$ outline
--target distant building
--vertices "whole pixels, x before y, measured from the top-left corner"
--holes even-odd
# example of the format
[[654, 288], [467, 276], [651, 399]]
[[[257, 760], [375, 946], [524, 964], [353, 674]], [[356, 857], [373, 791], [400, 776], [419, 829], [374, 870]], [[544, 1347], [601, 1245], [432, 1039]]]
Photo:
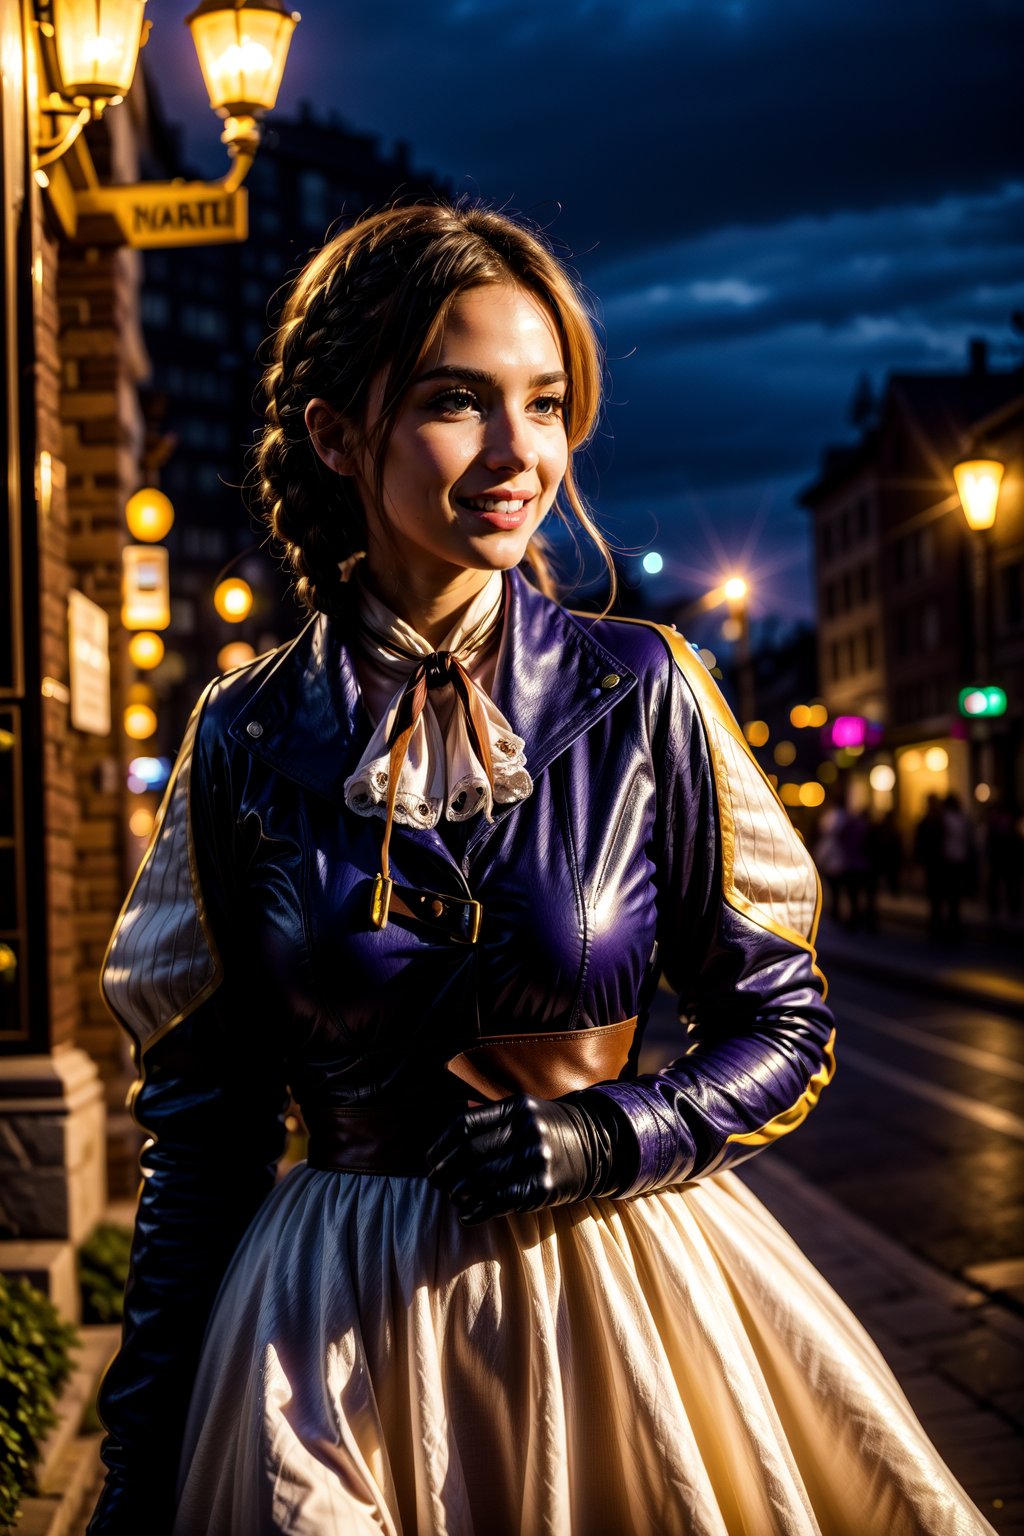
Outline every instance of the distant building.
[[[256, 397], [261, 370], [256, 356], [279, 311], [289, 284], [326, 235], [367, 210], [399, 196], [451, 195], [451, 188], [410, 168], [407, 146], [401, 143], [385, 154], [376, 138], [351, 131], [332, 115], [321, 121], [306, 107], [294, 121], [274, 116], [246, 182], [250, 193], [251, 227], [247, 242], [195, 247], [184, 262], [176, 251], [145, 253], [142, 321], [152, 368], [147, 407], [156, 456], [163, 459], [158, 481], [175, 506], [175, 526], [167, 540], [171, 562], [172, 622], [166, 637], [172, 664], [161, 669], [166, 694], [161, 715], [164, 751], [174, 752], [190, 708], [206, 681], [220, 669], [218, 657], [229, 642], [246, 642], [258, 653], [290, 637], [303, 621], [269, 549], [262, 547], [268, 531], [247, 512], [242, 491], [259, 422]], [[211, 599], [218, 574], [232, 561], [230, 573], [248, 581], [254, 592], [253, 612], [242, 623], [230, 623], [217, 616]], [[162, 160], [177, 153], [166, 124], [156, 124], [153, 137]]]
[[[852, 447], [826, 449], [820, 474], [799, 498], [814, 517], [821, 690], [831, 716], [861, 717], [869, 722], [864, 750], [841, 753], [853, 797], [881, 811], [893, 805], [907, 823], [921, 815], [928, 793], [956, 791], [973, 808], [995, 800], [1024, 805], [1024, 370], [992, 371], [983, 341], [973, 341], [966, 372], [945, 375], [899, 374], [891, 375], [875, 416]], [[954, 485], [952, 466], [967, 457], [994, 457], [1007, 464], [995, 527], [986, 534], [969, 532]], [[970, 684], [995, 684], [1006, 690], [1006, 715], [989, 721], [968, 721], [959, 711], [959, 691]], [[869, 770], [879, 764], [892, 765], [896, 776], [893, 791], [871, 787]], [[974, 574], [984, 575], [985, 592], [975, 601]], [[977, 676], [980, 657], [987, 657], [987, 676]]]

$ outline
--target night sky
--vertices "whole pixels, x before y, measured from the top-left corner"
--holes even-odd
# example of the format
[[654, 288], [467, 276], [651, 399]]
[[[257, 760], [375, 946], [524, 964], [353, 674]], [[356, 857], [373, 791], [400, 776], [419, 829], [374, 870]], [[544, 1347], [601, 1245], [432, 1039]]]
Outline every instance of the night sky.
[[[1024, 348], [1008, 322], [1024, 305], [1024, 136], [1021, 112], [1024, 6], [1014, 0], [476, 0], [310, 0], [293, 42], [278, 110], [294, 114], [301, 99], [359, 131], [409, 140], [415, 165], [543, 225], [597, 296], [606, 331], [611, 380], [608, 409], [587, 482], [604, 527], [630, 550], [656, 547], [667, 560], [651, 596], [704, 588], [741, 566], [754, 582], [753, 613], [810, 614], [809, 528], [794, 494], [813, 477], [824, 444], [850, 438], [849, 401], [862, 374], [878, 388], [890, 370], [960, 370], [970, 335], [986, 337], [996, 367], [1020, 363]], [[224, 162], [179, 0], [152, 0], [147, 62], [170, 117], [186, 125], [189, 150], [204, 174], [219, 174]]]

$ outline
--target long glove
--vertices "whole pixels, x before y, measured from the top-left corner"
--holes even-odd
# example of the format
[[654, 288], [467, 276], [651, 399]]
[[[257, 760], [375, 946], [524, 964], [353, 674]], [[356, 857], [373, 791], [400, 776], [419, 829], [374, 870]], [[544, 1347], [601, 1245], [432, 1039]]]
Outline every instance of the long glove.
[[637, 1170], [638, 1152], [628, 1119], [616, 1106], [586, 1089], [554, 1100], [543, 1100], [530, 1095], [516, 1095], [457, 1116], [427, 1153], [428, 1181], [451, 1198], [464, 1225], [476, 1224], [505, 1213], [530, 1211], [615, 1193], [631, 1184]]

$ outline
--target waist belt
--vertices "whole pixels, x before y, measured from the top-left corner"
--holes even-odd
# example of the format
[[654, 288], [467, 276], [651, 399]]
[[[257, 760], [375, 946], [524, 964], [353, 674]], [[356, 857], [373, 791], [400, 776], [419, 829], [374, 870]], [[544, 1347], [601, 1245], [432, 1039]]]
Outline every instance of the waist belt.
[[[530, 1035], [483, 1037], [447, 1064], [450, 1073], [469, 1087], [476, 1100], [497, 1100], [518, 1092], [528, 1092], [545, 1100], [619, 1077], [627, 1061], [637, 1022], [635, 1018], [623, 1022], [580, 1030]], [[359, 1172], [414, 1177], [426, 1173], [426, 1152], [460, 1108], [457, 1103], [433, 1104], [427, 1111], [403, 1102], [368, 1106], [334, 1106], [310, 1115], [307, 1165], [315, 1169]]]
[[422, 1176], [426, 1171], [426, 1152], [460, 1108], [456, 1105], [448, 1105], [439, 1113], [436, 1107], [430, 1116], [418, 1114], [407, 1103], [353, 1107], [337, 1107], [318, 1115], [309, 1129], [308, 1166], [313, 1169], [346, 1171], [398, 1176]]

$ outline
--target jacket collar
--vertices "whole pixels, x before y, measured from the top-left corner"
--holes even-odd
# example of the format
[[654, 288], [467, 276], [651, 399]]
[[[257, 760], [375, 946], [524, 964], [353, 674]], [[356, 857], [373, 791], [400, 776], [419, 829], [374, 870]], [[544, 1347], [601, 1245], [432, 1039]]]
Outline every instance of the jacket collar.
[[[637, 677], [592, 636], [586, 618], [577, 618], [533, 588], [517, 568], [505, 573], [505, 615], [493, 689], [495, 701], [526, 744], [527, 765], [534, 778], [633, 688]], [[232, 739], [280, 773], [336, 803], [343, 803], [344, 785], [373, 731], [363, 703], [343, 622], [318, 615], [285, 650], [229, 726]]]

